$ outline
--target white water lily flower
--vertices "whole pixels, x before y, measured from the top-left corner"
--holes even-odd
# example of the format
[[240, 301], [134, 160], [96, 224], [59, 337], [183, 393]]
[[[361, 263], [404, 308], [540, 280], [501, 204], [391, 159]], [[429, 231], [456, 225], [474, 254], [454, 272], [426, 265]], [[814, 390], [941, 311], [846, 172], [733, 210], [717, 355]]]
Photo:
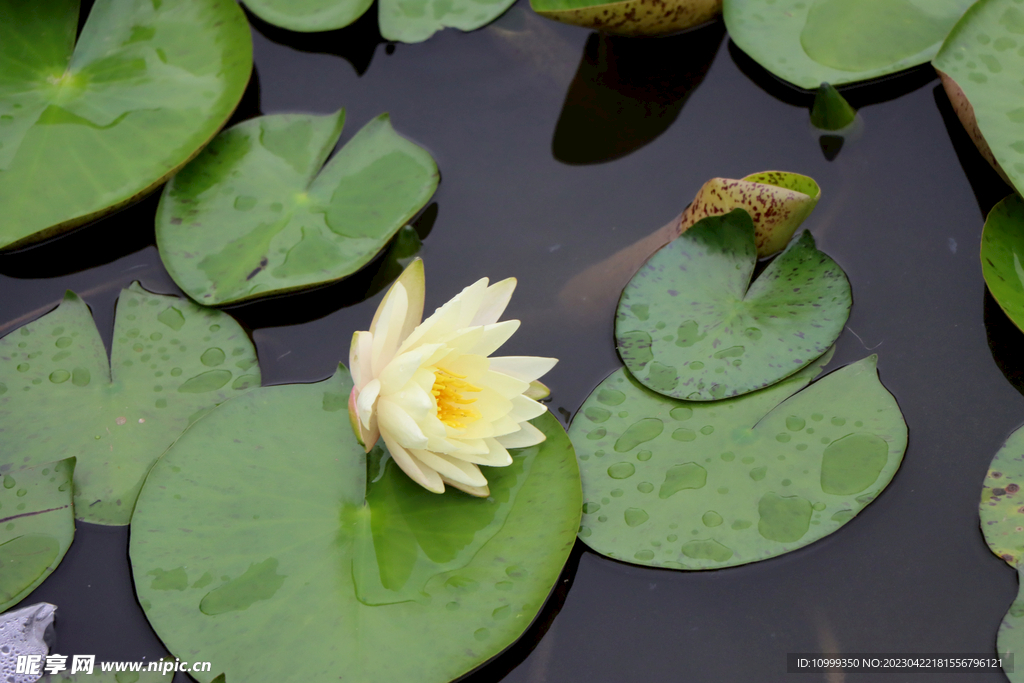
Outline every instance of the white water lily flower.
[[547, 408], [526, 396], [532, 383], [554, 366], [557, 359], [534, 357], [490, 357], [520, 326], [517, 320], [498, 322], [516, 286], [514, 277], [489, 286], [486, 277], [470, 285], [421, 323], [424, 301], [424, 277], [422, 261], [416, 260], [402, 273], [381, 302], [368, 331], [355, 332], [349, 356], [354, 384], [348, 407], [355, 432], [368, 452], [381, 436], [395, 461], [409, 477], [432, 492], [443, 493], [446, 483], [475, 496], [488, 497], [490, 489], [478, 465], [507, 466], [513, 461], [507, 449], [531, 446], [544, 441], [545, 435], [527, 421], [544, 413]]

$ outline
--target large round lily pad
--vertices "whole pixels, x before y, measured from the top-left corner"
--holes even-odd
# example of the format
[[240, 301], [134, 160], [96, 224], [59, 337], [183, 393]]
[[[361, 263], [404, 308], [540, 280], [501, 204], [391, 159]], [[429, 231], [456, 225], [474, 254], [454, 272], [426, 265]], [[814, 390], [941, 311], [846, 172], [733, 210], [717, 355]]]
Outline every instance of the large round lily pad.
[[1003, 199], [992, 209], [987, 217], [983, 231], [981, 249], [982, 272], [989, 290], [1002, 309], [1018, 328], [1024, 329], [1024, 200], [1016, 194]]
[[894, 398], [880, 385], [873, 356], [842, 368], [802, 390], [826, 362], [827, 357], [772, 387], [736, 398], [710, 403], [682, 402], [648, 391], [624, 370], [616, 371], [586, 400], [568, 432], [579, 456], [585, 500], [580, 537], [592, 548], [605, 555], [636, 564], [683, 569], [708, 569], [749, 563], [789, 552], [829, 535], [851, 519], [886, 487], [900, 465], [907, 443], [907, 428]]
[[749, 282], [756, 263], [755, 230], [749, 214], [739, 208], [723, 216], [706, 217], [653, 255], [625, 287], [616, 313], [615, 332], [620, 355], [637, 380], [661, 394], [691, 400], [716, 400], [753, 391], [787, 377], [822, 355], [836, 341], [847, 319], [852, 302], [849, 283], [842, 269], [829, 257], [816, 249], [813, 238], [806, 231], [778, 256], [753, 283]]
[[[381, 0], [378, 4], [380, 33], [385, 39], [410, 43], [422, 42], [446, 26], [468, 31], [478, 29], [496, 19], [512, 5], [515, 0]], [[306, 32], [334, 30], [352, 24], [372, 6], [372, 0], [245, 0], [246, 6], [263, 20], [290, 30]]]
[[135, 283], [119, 295], [114, 328], [112, 358], [110, 362], [86, 304], [70, 291], [56, 310], [0, 339], [0, 470], [50, 463], [56, 458], [76, 457], [74, 506], [77, 520], [110, 525], [127, 525], [141, 483], [154, 461], [194, 419], [217, 404], [261, 383], [254, 347], [242, 328], [228, 315], [179, 298], [150, 294]]
[[935, 55], [946, 36], [974, 0], [725, 0], [723, 13], [730, 36], [740, 48], [773, 74], [805, 89], [817, 88], [823, 82], [839, 85], [885, 76], [929, 61]]
[[232, 113], [246, 87], [252, 64], [251, 36], [244, 16], [234, 0], [96, 0], [76, 45], [79, 0], [48, 0], [44, 2], [0, 0], [0, 207], [0, 248], [12, 248], [51, 236], [123, 206], [163, 182], [206, 144]]
[[971, 7], [950, 33], [933, 63], [943, 76], [959, 87], [969, 104], [984, 144], [983, 152], [988, 151], [995, 159], [997, 166], [1019, 191], [1024, 190], [1024, 94], [1021, 88], [1020, 74], [1024, 69], [1024, 6], [1012, 0], [980, 0]]
[[[512, 466], [488, 469], [491, 497], [479, 500], [457, 491], [434, 495], [415, 484], [378, 449], [371, 453], [369, 465], [353, 434], [346, 412], [351, 380], [343, 368], [332, 378], [316, 384], [267, 387], [228, 402], [191, 427], [154, 467], [142, 490], [132, 523], [130, 551], [137, 594], [158, 635], [175, 655], [212, 662], [229, 680], [251, 683], [344, 678], [361, 681], [450, 681], [479, 665], [514, 642], [533, 620], [559, 576], [578, 529], [581, 500], [579, 475], [570, 441], [550, 413], [533, 421], [547, 436], [545, 443], [515, 452]], [[207, 683], [214, 674], [194, 675]]]
[[75, 529], [72, 502], [72, 477], [75, 461], [73, 457], [53, 463], [22, 469], [0, 466], [0, 613], [21, 601], [53, 571], [62, 559], [73, 539]]
[[437, 166], [428, 152], [395, 133], [386, 114], [371, 121], [324, 166], [343, 129], [344, 110], [332, 115], [274, 115], [246, 121], [224, 132], [165, 187], [156, 218], [156, 234], [162, 261], [178, 285], [195, 300], [206, 305], [224, 304], [334, 281], [351, 274], [373, 259], [396, 232], [428, 202], [439, 182]]

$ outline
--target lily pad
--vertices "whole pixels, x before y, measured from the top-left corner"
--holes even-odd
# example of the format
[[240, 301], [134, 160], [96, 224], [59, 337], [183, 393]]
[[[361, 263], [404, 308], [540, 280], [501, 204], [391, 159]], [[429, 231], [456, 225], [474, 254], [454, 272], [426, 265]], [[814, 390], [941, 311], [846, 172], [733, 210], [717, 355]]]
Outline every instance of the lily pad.
[[736, 209], [744, 209], [752, 218], [754, 225], [757, 257], [771, 256], [785, 248], [798, 228], [814, 209], [821, 196], [820, 187], [812, 178], [794, 173], [779, 171], [766, 171], [750, 175], [740, 180], [713, 178], [705, 183], [681, 216], [679, 230], [680, 234], [707, 216], [720, 215]]
[[703, 24], [716, 18], [722, 11], [722, 0], [672, 0], [668, 2], [650, 2], [646, 0], [621, 0], [610, 2], [598, 0], [531, 0], [531, 7], [540, 15], [560, 22], [591, 29], [610, 34], [628, 36], [660, 35], [679, 31]]
[[14, 248], [58, 234], [123, 206], [158, 186], [199, 151], [228, 119], [243, 94], [252, 66], [251, 36], [244, 15], [233, 0], [177, 0], [169, 3], [146, 0], [97, 0], [76, 43], [79, 0], [53, 0], [46, 3], [0, 0], [0, 177], [0, 204], [5, 208], [0, 223], [0, 248]]
[[72, 477], [75, 459], [70, 458], [53, 463], [24, 469], [0, 468], [0, 613], [18, 603], [48, 577], [60, 562], [72, 542], [75, 530], [72, 503]]
[[[415, 43], [424, 41], [436, 32], [446, 27], [469, 31], [475, 30], [497, 19], [513, 4], [515, 0], [382, 0], [378, 3], [380, 34], [387, 40]], [[372, 0], [245, 0], [245, 5], [263, 20], [290, 30], [306, 32], [334, 30], [353, 23], [372, 6]]]
[[429, 201], [439, 182], [438, 168], [428, 152], [395, 133], [386, 113], [369, 122], [324, 166], [343, 129], [344, 110], [328, 116], [274, 115], [246, 121], [224, 132], [165, 187], [156, 217], [156, 234], [162, 261], [177, 284], [195, 300], [207, 305], [220, 305], [317, 285], [343, 278], [370, 262], [404, 224]]
[[[537, 614], [559, 576], [578, 529], [581, 500], [579, 474], [569, 439], [549, 413], [533, 421], [547, 436], [545, 443], [513, 453], [513, 465], [488, 470], [491, 497], [478, 500], [455, 490], [438, 496], [418, 487], [381, 451], [371, 452], [369, 465], [350, 428], [346, 405], [353, 383], [344, 369], [321, 383], [262, 388], [226, 403], [187, 431], [155, 465], [142, 491], [132, 524], [130, 551], [137, 594], [155, 630], [174, 654], [216, 663], [231, 681], [323, 680], [343, 672], [351, 680], [450, 681], [485, 662], [515, 641]], [[205, 683], [213, 676], [194, 675]]]
[[[1011, 605], [999, 628], [997, 638], [997, 649], [999, 656], [1004, 657], [1010, 656], [1016, 659], [1016, 655], [1024, 653], [1024, 583], [1018, 573], [1019, 588], [1017, 597]], [[1024, 679], [1024, 673], [1019, 666], [1004, 667], [1004, 673], [1012, 683], [1021, 683]]]
[[620, 356], [635, 377], [649, 388], [668, 396], [700, 401], [723, 399], [760, 389], [798, 371], [823, 354], [839, 336], [848, 317], [852, 301], [849, 283], [843, 271], [831, 258], [816, 249], [813, 238], [806, 231], [778, 256], [752, 284], [749, 280], [756, 264], [755, 233], [750, 216], [740, 208], [727, 214], [705, 218], [653, 255], [625, 287], [616, 312], [615, 332]]
[[989, 290], [1002, 309], [1018, 328], [1024, 329], [1024, 200], [1016, 194], [1003, 199], [992, 209], [987, 217], [983, 231], [981, 249], [982, 272]]
[[1012, 566], [1019, 567], [1024, 556], [1024, 491], [1020, 490], [1024, 482], [1024, 429], [1018, 429], [1011, 435], [993, 458], [983, 485], [979, 510], [982, 530], [987, 544], [992, 551]]
[[895, 400], [878, 380], [874, 355], [834, 372], [804, 389], [827, 361], [826, 357], [774, 386], [744, 396], [713, 403], [682, 402], [648, 391], [622, 368], [614, 373], [587, 399], [568, 430], [579, 457], [585, 500], [580, 538], [599, 553], [631, 563], [680, 569], [706, 569], [745, 564], [789, 552], [829, 535], [851, 519], [887, 486], [900, 464], [907, 444], [907, 428]]
[[[1020, 74], [1024, 69], [1024, 7], [1011, 0], [981, 0], [974, 4], [952, 30], [933, 63], [945, 82], [950, 81], [965, 95], [968, 107], [972, 108], [978, 131], [974, 138], [979, 147], [986, 145], [998, 167], [1019, 191], [1024, 189], [1024, 133], [1021, 125], [1024, 121], [1024, 97], [1021, 93]], [[962, 108], [958, 113], [963, 121], [966, 112]], [[968, 131], [975, 133], [968, 122]]]
[[762, 0], [725, 0], [723, 14], [730, 36], [742, 50], [773, 74], [802, 88], [813, 89], [825, 82], [837, 85], [867, 80], [898, 72], [929, 61], [935, 56], [946, 36], [974, 0], [781, 0], [773, 2]]
[[0, 470], [41, 465], [59, 458], [76, 457], [74, 506], [77, 519], [98, 524], [125, 525], [129, 521], [139, 488], [151, 465], [191, 422], [215, 405], [261, 383], [254, 348], [242, 328], [226, 314], [201, 307], [181, 298], [151, 294], [135, 283], [119, 295], [114, 328], [111, 363], [85, 303], [70, 291], [56, 310], [0, 339]]

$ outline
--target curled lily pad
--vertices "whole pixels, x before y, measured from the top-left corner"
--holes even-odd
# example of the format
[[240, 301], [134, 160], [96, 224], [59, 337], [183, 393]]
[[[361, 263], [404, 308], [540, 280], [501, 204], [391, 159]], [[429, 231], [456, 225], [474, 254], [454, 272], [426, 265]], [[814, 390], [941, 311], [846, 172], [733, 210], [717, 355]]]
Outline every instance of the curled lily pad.
[[668, 396], [700, 401], [723, 399], [763, 388], [798, 371], [823, 354], [839, 336], [848, 317], [852, 301], [849, 283], [841, 268], [828, 256], [817, 250], [809, 233], [803, 233], [751, 283], [756, 258], [754, 226], [749, 215], [739, 208], [725, 215], [706, 217], [654, 255], [635, 275], [623, 291], [616, 314], [615, 333], [620, 356], [633, 375], [648, 388]]
[[1024, 189], [1024, 97], [1021, 93], [1020, 74], [1024, 67], [1024, 54], [1020, 51], [1024, 43], [1024, 7], [1012, 0], [981, 0], [974, 4], [952, 30], [933, 62], [940, 75], [961, 120], [982, 152], [1003, 176], [1019, 190]]
[[[513, 465], [488, 471], [491, 497], [479, 500], [453, 490], [439, 496], [420, 488], [380, 451], [371, 453], [369, 466], [348, 422], [347, 403], [353, 383], [343, 368], [332, 378], [316, 384], [275, 386], [256, 390], [224, 404], [183, 434], [154, 467], [142, 491], [132, 524], [130, 551], [137, 593], [155, 630], [173, 653], [215, 663], [230, 681], [322, 680], [342, 672], [351, 680], [450, 681], [486, 661], [516, 640], [537, 614], [559, 576], [578, 529], [581, 502], [579, 475], [570, 441], [550, 413], [533, 421], [548, 437], [543, 444], [513, 452]], [[205, 683], [213, 674], [194, 676]]]
[[819, 129], [829, 131], [840, 131], [851, 125], [856, 119], [856, 111], [834, 87], [827, 83], [822, 83], [816, 94], [810, 116], [812, 125]]
[[232, 0], [178, 0], [170, 3], [147, 0], [97, 0], [76, 43], [79, 0], [53, 0], [44, 3], [0, 0], [0, 177], [0, 248], [13, 248], [46, 238], [121, 207], [163, 182], [205, 145], [231, 114], [243, 94], [252, 66], [250, 31], [243, 13]]
[[979, 510], [982, 530], [987, 544], [992, 551], [1012, 566], [1019, 568], [1024, 552], [1024, 492], [1021, 488], [1024, 483], [1024, 429], [1017, 429], [1007, 440], [994, 457], [984, 480]]
[[1003, 199], [992, 209], [987, 217], [983, 231], [981, 249], [982, 272], [987, 285], [997, 303], [1018, 328], [1024, 329], [1024, 200], [1016, 194]]
[[226, 131], [167, 185], [158, 208], [156, 233], [162, 261], [177, 284], [195, 300], [207, 305], [218, 305], [326, 283], [350, 275], [373, 259], [402, 226], [429, 201], [439, 182], [437, 167], [429, 153], [395, 133], [386, 113], [369, 122], [324, 167], [324, 161], [338, 142], [344, 122], [343, 110], [330, 116], [277, 115], [248, 120]]
[[586, 400], [568, 432], [579, 456], [584, 492], [584, 515], [579, 536], [597, 552], [631, 563], [682, 569], [708, 569], [749, 563], [789, 552], [830, 534], [851, 519], [887, 486], [900, 464], [907, 442], [907, 428], [894, 398], [880, 384], [872, 356], [838, 370], [803, 389], [828, 361], [826, 357], [774, 386], [736, 398], [710, 403], [681, 402], [647, 390], [622, 368], [614, 373]]
[[121, 292], [116, 313], [110, 362], [86, 304], [70, 291], [56, 310], [0, 339], [0, 470], [45, 464], [56, 458], [76, 457], [74, 506], [77, 519], [100, 524], [127, 525], [140, 486], [151, 465], [188, 425], [213, 406], [261, 383], [254, 348], [242, 328], [229, 316], [176, 297], [150, 294], [136, 283]]
[[740, 48], [773, 74], [802, 88], [815, 89], [823, 82], [839, 85], [885, 76], [929, 61], [935, 55], [946, 36], [974, 0], [932, 0], [928, 2], [909, 0], [778, 0], [772, 3], [761, 0], [725, 0], [723, 13], [730, 36]]
[[[422, 42], [447, 26], [465, 31], [476, 30], [498, 18], [513, 4], [514, 0], [382, 0], [378, 3], [380, 33], [385, 39], [410, 43]], [[245, 0], [245, 4], [263, 20], [290, 30], [308, 32], [338, 29], [351, 24], [371, 7], [372, 0]]]
[[560, 22], [592, 29], [613, 35], [636, 36], [668, 34], [703, 24], [716, 18], [722, 12], [722, 0], [670, 0], [666, 2], [650, 2], [646, 0], [614, 0], [610, 2], [599, 0], [531, 0], [531, 7], [540, 15]]
[[75, 529], [72, 502], [72, 476], [74, 469], [74, 457], [53, 463], [22, 469], [0, 466], [0, 612], [19, 602], [52, 573], [65, 554], [73, 539]]

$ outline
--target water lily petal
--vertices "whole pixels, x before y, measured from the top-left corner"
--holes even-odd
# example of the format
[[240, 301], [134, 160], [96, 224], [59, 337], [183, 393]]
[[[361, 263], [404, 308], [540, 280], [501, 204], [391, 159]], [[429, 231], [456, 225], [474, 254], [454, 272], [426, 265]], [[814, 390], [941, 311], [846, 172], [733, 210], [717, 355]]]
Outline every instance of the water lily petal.
[[469, 324], [474, 326], [481, 325], [490, 325], [497, 322], [507, 306], [518, 282], [515, 277], [511, 277], [493, 284], [489, 287], [477, 313]]
[[476, 465], [459, 459], [425, 450], [416, 449], [409, 452], [425, 465], [433, 469], [447, 480], [460, 483], [469, 486], [478, 487], [487, 485], [487, 480]]
[[401, 284], [407, 296], [407, 307], [405, 317], [402, 324], [401, 338], [406, 339], [422, 318], [425, 295], [425, 282], [423, 262], [420, 258], [416, 258], [405, 269], [392, 286], [378, 307], [370, 326], [371, 335], [376, 332], [378, 321], [383, 313], [384, 305], [391, 296], [391, 292], [395, 285]]
[[364, 427], [370, 427], [371, 416], [375, 418], [374, 408], [374, 404], [377, 400], [380, 390], [380, 384], [379, 380], [373, 379], [368, 382], [359, 393], [356, 399], [356, 410], [360, 420]]
[[397, 355], [392, 360], [378, 375], [381, 385], [381, 392], [387, 394], [400, 390], [412, 380], [414, 376], [431, 356], [444, 345], [436, 344], [434, 345], [424, 345]]
[[453, 480], [450, 480], [442, 476], [441, 479], [446, 483], [472, 496], [480, 498], [486, 498], [490, 496], [489, 487], [485, 486], [479, 487], [468, 486]]
[[541, 431], [528, 422], [523, 422], [519, 431], [497, 437], [496, 439], [500, 444], [506, 448], [522, 448], [535, 445], [544, 441], [546, 437]]
[[485, 325], [483, 335], [475, 347], [468, 352], [474, 354], [484, 356], [488, 356], [499, 348], [513, 335], [520, 325], [520, 321], [516, 320], [510, 320], [486, 326]]
[[382, 431], [382, 437], [388, 449], [394, 460], [403, 471], [418, 484], [435, 493], [444, 493], [444, 484], [436, 471], [421, 463], [416, 459], [403, 447], [386, 433]]
[[386, 365], [391, 361], [399, 347], [403, 323], [408, 309], [408, 299], [404, 286], [400, 283], [396, 282], [392, 287], [382, 305], [377, 327], [373, 332], [371, 364], [373, 376], [378, 377]]
[[544, 405], [537, 402], [524, 396], [518, 396], [512, 399], [513, 408], [510, 417], [520, 422], [528, 420], [543, 414], [547, 409]]
[[458, 328], [464, 328], [472, 326], [472, 321], [476, 315], [486, 298], [488, 287], [489, 278], [481, 278], [481, 279], [466, 287], [454, 298], [460, 302], [460, 313], [457, 324]]
[[378, 424], [382, 434], [386, 438], [390, 438], [408, 448], [426, 448], [428, 441], [427, 437], [423, 432], [415, 420], [398, 404], [391, 400], [381, 397], [377, 403], [377, 414]]
[[355, 388], [360, 389], [372, 378], [372, 369], [371, 362], [373, 334], [367, 331], [356, 331], [353, 336], [350, 348], [349, 365]]
[[490, 369], [527, 382], [532, 382], [545, 374], [553, 368], [558, 360], [554, 358], [550, 358], [527, 356], [507, 356], [490, 358]]

